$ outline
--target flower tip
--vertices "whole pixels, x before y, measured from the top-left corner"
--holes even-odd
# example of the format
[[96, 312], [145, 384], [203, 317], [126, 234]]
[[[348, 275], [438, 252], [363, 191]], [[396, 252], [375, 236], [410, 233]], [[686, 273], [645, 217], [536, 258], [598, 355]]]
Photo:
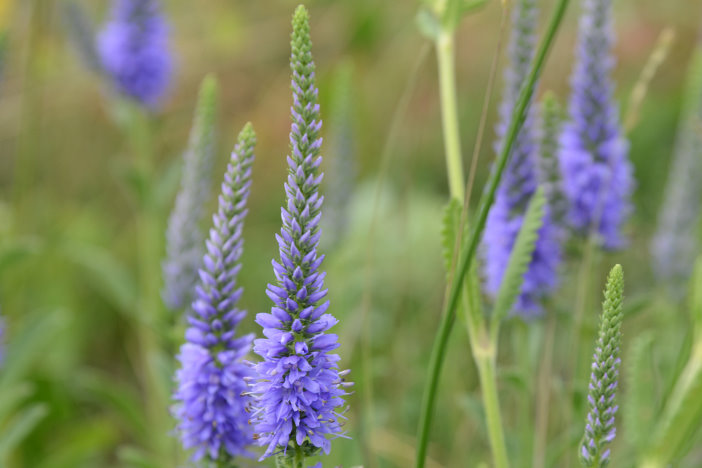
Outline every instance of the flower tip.
[[200, 86], [200, 93], [201, 99], [211, 100], [215, 98], [218, 92], [218, 81], [216, 77], [213, 73], [208, 73], [203, 79]]
[[293, 23], [296, 23], [300, 21], [307, 21], [307, 20], [309, 16], [307, 9], [303, 4], [299, 4], [301, 5], [298, 5], [294, 13], [293, 19]]
[[609, 282], [618, 282], [616, 283], [623, 281], [623, 269], [621, 265], [620, 264], [616, 264], [611, 270], [609, 274]]
[[253, 126], [251, 122], [247, 122], [243, 127], [238, 136], [238, 141], [242, 142], [246, 144], [255, 144], [256, 140], [256, 135]]

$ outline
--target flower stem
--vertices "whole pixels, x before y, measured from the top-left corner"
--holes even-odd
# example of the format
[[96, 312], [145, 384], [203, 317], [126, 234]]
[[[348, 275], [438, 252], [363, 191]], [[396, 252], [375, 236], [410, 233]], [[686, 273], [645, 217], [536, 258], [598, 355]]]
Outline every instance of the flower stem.
[[451, 197], [462, 201], [464, 197], [464, 175], [460, 141], [457, 106], [455, 74], [455, 37], [452, 31], [442, 30], [437, 37], [435, 44], [438, 62], [443, 134], [449, 186]]
[[505, 442], [498, 395], [497, 390], [495, 358], [495, 348], [492, 346], [484, 350], [483, 354], [475, 357], [478, 369], [489, 439], [495, 468], [507, 468], [509, 464]]
[[429, 433], [439, 379], [449, 338], [455, 318], [459, 299], [464, 287], [464, 281], [474, 259], [478, 244], [485, 226], [489, 209], [493, 201], [498, 184], [517, 135], [523, 123], [528, 105], [533, 94], [536, 83], [570, 0], [559, 0], [543, 39], [531, 67], [530, 72], [513, 111], [505, 138], [505, 142], [487, 186], [479, 204], [478, 217], [460, 254], [456, 269], [449, 287], [449, 295], [445, 305], [431, 355], [429, 367], [429, 375], [423, 396], [418, 429], [416, 460], [415, 467], [424, 468]]

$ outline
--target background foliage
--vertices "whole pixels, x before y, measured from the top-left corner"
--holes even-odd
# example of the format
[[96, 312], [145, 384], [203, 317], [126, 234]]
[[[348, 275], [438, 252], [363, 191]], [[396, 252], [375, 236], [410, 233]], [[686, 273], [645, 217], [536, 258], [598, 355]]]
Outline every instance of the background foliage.
[[[255, 124], [259, 139], [240, 282], [246, 290], [241, 303], [252, 315], [269, 307], [264, 285], [273, 278], [269, 261], [275, 254], [289, 124], [289, 18], [296, 1], [258, 1], [162, 2], [170, 19], [177, 74], [170, 96], [151, 124], [157, 171], [154, 180], [143, 179], [133, 165], [132, 147], [118, 124], [124, 109], [111, 104], [105, 84], [82, 63], [68, 41], [61, 3], [55, 0], [3, 1], [0, 6], [6, 41], [0, 83], [0, 302], [7, 321], [11, 360], [0, 373], [0, 466], [45, 468], [125, 466], [149, 466], [152, 431], [145, 416], [136, 330], [145, 318], [139, 315], [135, 211], [148, 183], [160, 204], [154, 220], [163, 228], [173, 200], [199, 83], [209, 71], [217, 76], [221, 90], [219, 134], [212, 194], [219, 183], [238, 128], [249, 119]], [[423, 379], [445, 289], [439, 230], [447, 194], [433, 51], [414, 25], [418, 2], [360, 0], [309, 2], [325, 129], [330, 128], [333, 81], [340, 67], [351, 63], [352, 124], [356, 179], [351, 193], [347, 234], [329, 250], [325, 264], [334, 313], [340, 320], [340, 352], [356, 383], [348, 426], [352, 440], [338, 440], [327, 463], [401, 468], [411, 464]], [[687, 64], [696, 41], [702, 5], [687, 1], [622, 0], [616, 1], [618, 95], [623, 108], [662, 28], [675, 27], [676, 41], [646, 94], [638, 124], [630, 133], [637, 182], [630, 248], [595, 260], [596, 270], [585, 284], [577, 276], [582, 250], [571, 246], [562, 284], [545, 319], [527, 325], [514, 319], [503, 327], [499, 382], [509, 449], [516, 466], [531, 466], [535, 402], [543, 388], [538, 369], [547, 330], [555, 326], [554, 377], [551, 387], [547, 465], [572, 467], [586, 409], [584, 398], [603, 282], [610, 265], [621, 262], [627, 275], [624, 333], [622, 424], [613, 448], [613, 466], [625, 466], [634, 450], [640, 447], [689, 351], [690, 319], [685, 302], [670, 299], [652, 277], [648, 244], [655, 226], [680, 109]], [[463, 327], [453, 335], [442, 380], [430, 448], [430, 466], [476, 466], [489, 460], [476, 374]], [[461, 23], [457, 41], [458, 107], [464, 148], [472, 148], [499, 24], [499, 2], [493, 1]], [[565, 103], [579, 5], [574, 1], [540, 83], [539, 95], [549, 88]], [[570, 361], [567, 341], [575, 298], [587, 301], [579, 355]], [[702, 465], [702, 432], [688, 437], [689, 453], [680, 466]], [[473, 200], [477, 200], [493, 156], [491, 144], [484, 144]], [[95, 23], [105, 18], [108, 1], [80, 2]], [[250, 318], [241, 323], [244, 331], [259, 331]], [[542, 1], [544, 18], [553, 2]], [[327, 192], [340, 182], [327, 178]], [[180, 340], [181, 328], [167, 331]], [[326, 145], [327, 164], [335, 156]], [[562, 416], [573, 406], [572, 420]], [[175, 438], [166, 441], [175, 453]]]

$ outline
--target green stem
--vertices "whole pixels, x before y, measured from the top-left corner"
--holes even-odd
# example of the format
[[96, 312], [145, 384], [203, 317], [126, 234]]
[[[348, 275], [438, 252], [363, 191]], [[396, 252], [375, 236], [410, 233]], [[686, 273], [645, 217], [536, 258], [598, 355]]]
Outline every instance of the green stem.
[[508, 468], [509, 466], [504, 436], [498, 395], [497, 390], [495, 356], [495, 347], [486, 348], [481, 356], [475, 356], [479, 374], [489, 439], [495, 468]]
[[460, 141], [460, 134], [458, 120], [455, 73], [455, 40], [453, 32], [443, 30], [438, 35], [435, 44], [437, 55], [439, 74], [442, 123], [450, 195], [460, 201], [464, 200], [464, 175]]
[[543, 40], [539, 47], [526, 82], [522, 90], [512, 115], [505, 138], [505, 142], [487, 186], [487, 190], [481, 198], [477, 220], [468, 238], [466, 246], [462, 249], [455, 275], [450, 284], [449, 298], [445, 305], [431, 355], [429, 367], [429, 375], [423, 396], [418, 429], [416, 460], [416, 468], [424, 468], [429, 433], [439, 379], [448, 341], [454, 322], [459, 299], [467, 273], [474, 259], [478, 244], [486, 223], [488, 211], [494, 199], [495, 193], [517, 134], [525, 118], [525, 113], [534, 91], [535, 85], [570, 0], [559, 0]]
[[302, 449], [303, 448], [298, 445], [296, 445], [295, 455], [294, 460], [294, 468], [304, 468], [304, 463], [305, 457]]

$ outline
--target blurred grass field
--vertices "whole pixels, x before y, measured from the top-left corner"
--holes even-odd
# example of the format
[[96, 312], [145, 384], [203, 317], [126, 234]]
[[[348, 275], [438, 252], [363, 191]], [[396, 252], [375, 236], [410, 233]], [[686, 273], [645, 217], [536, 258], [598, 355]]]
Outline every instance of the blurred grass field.
[[[0, 0], [0, 12], [6, 37], [0, 89], [0, 303], [8, 324], [8, 341], [25, 339], [32, 349], [11, 379], [28, 385], [16, 414], [40, 404], [44, 415], [25, 438], [5, 457], [7, 466], [49, 468], [139, 466], [132, 456], [151, 434], [144, 421], [135, 329], [139, 325], [135, 209], [141, 181], [133, 174], [131, 147], [114, 121], [105, 84], [83, 64], [69, 44], [58, 0]], [[347, 428], [352, 440], [337, 440], [324, 466], [410, 467], [422, 389], [445, 286], [439, 239], [441, 212], [447, 197], [434, 52], [414, 24], [419, 1], [309, 0], [323, 119], [328, 115], [334, 73], [345, 63], [352, 63], [352, 110], [357, 176], [350, 204], [348, 234], [327, 254], [328, 285], [342, 345], [339, 352], [355, 383]], [[582, 249], [573, 246], [548, 318], [527, 324], [512, 319], [502, 332], [499, 381], [509, 448], [518, 468], [531, 466], [535, 388], [544, 335], [552, 320], [556, 328], [548, 466], [567, 466], [566, 456], [580, 438], [560, 417], [571, 378], [584, 393], [605, 273], [616, 262], [626, 270], [627, 315], [624, 331], [624, 395], [627, 391], [626, 357], [633, 339], [655, 330], [647, 391], [659, 405], [690, 344], [685, 342], [689, 321], [683, 304], [666, 299], [653, 278], [648, 250], [669, 166], [688, 62], [698, 38], [702, 3], [685, 0], [617, 0], [616, 92], [624, 113], [632, 89], [663, 28], [675, 29], [675, 43], [648, 88], [637, 126], [629, 133], [637, 183], [634, 215], [628, 227], [632, 244], [623, 252], [597, 255], [598, 274], [590, 280], [578, 375], [565, 359]], [[222, 91], [214, 195], [238, 130], [249, 119], [256, 128], [259, 140], [240, 281], [245, 291], [241, 304], [250, 312], [242, 330], [259, 332], [251, 317], [271, 307], [264, 288], [273, 278], [270, 260], [276, 253], [274, 234], [279, 228], [289, 129], [289, 18], [298, 1], [193, 1], [162, 1], [170, 22], [177, 70], [170, 95], [151, 123], [158, 190], [165, 203], [156, 220], [165, 232], [199, 84], [207, 72], [217, 76]], [[475, 371], [464, 327], [456, 326], [443, 374], [430, 448], [431, 467], [489, 466], [489, 454]], [[462, 21], [457, 40], [458, 105], [465, 164], [472, 149], [499, 29], [499, 1], [491, 0], [484, 9]], [[552, 90], [566, 103], [579, 2], [573, 1], [537, 92]], [[494, 104], [480, 158], [473, 200], [480, 195], [492, 158]], [[613, 466], [631, 466], [626, 421], [613, 448]], [[690, 439], [691, 452], [680, 466], [702, 466], [702, 435]], [[108, 1], [79, 2], [98, 25], [106, 17]], [[584, 420], [584, 394], [577, 393], [574, 427]], [[544, 19], [554, 1], [540, 2]]]

